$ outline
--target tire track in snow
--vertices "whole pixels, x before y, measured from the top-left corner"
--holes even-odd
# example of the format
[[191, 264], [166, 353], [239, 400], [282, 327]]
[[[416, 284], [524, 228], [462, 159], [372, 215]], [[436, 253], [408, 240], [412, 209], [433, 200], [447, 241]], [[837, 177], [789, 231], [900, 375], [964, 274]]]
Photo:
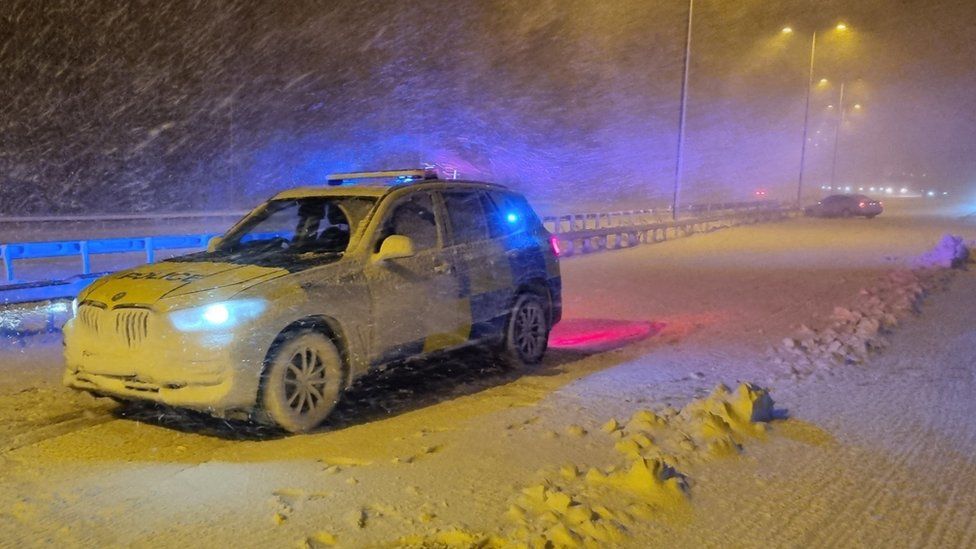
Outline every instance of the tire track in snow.
[[84, 412], [80, 414], [71, 414], [71, 417], [42, 425], [30, 425], [29, 428], [13, 435], [8, 443], [0, 450], [0, 454], [6, 454], [31, 445], [68, 434], [117, 419], [109, 412], [93, 414]]

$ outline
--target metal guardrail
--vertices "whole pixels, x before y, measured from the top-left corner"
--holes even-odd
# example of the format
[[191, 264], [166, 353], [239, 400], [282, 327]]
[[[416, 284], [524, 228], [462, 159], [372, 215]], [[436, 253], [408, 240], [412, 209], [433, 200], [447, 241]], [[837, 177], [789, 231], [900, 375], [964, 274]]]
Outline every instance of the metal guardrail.
[[91, 256], [96, 254], [145, 253], [147, 264], [155, 261], [155, 252], [161, 250], [192, 249], [206, 247], [208, 240], [220, 233], [206, 233], [190, 235], [173, 235], [131, 238], [131, 237], [82, 240], [35, 242], [0, 244], [0, 256], [4, 264], [5, 280], [9, 283], [15, 282], [14, 260], [53, 258], [79, 256], [82, 275], [91, 274]]
[[697, 216], [672, 220], [670, 209], [654, 209], [548, 216], [543, 218], [543, 223], [549, 231], [558, 237], [562, 256], [634, 246], [643, 243], [659, 242], [671, 238], [709, 231], [717, 228], [786, 218], [794, 211], [773, 201], [703, 204], [692, 205], [683, 210]]
[[155, 213], [151, 214], [143, 213], [117, 214], [72, 215], [60, 216], [0, 216], [0, 224], [43, 223], [103, 222], [108, 221], [137, 221], [160, 220], [188, 219], [223, 218], [239, 218], [248, 213], [248, 210], [236, 211], [190, 212]]
[[[72, 297], [95, 277], [91, 271], [91, 256], [105, 254], [144, 253], [147, 264], [155, 261], [155, 251], [202, 249], [217, 232], [200, 234], [70, 240], [0, 244], [0, 257], [3, 261], [6, 285], [0, 288], [0, 304]], [[611, 212], [583, 213], [544, 217], [543, 222], [548, 230], [559, 237], [563, 254], [569, 256], [575, 253], [632, 246], [644, 242], [658, 242], [681, 234], [686, 235], [707, 230], [716, 224], [734, 224], [784, 216], [786, 211], [776, 202], [740, 202], [690, 205], [681, 211], [694, 216], [672, 221], [670, 209], [647, 209]], [[16, 284], [14, 262], [21, 260], [60, 258], [78, 256], [82, 273], [67, 279]], [[193, 213], [175, 217], [208, 217], [208, 215]], [[68, 218], [55, 218], [62, 222]]]

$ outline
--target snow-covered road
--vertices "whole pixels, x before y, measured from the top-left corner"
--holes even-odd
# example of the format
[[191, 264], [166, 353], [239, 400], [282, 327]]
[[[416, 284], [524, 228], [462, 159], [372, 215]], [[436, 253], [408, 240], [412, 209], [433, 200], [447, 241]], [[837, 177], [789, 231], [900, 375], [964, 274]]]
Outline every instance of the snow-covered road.
[[[59, 385], [60, 364], [58, 339], [47, 336], [0, 347], [0, 544], [207, 546], [347, 546], [452, 543], [465, 547], [489, 534], [500, 540], [524, 539], [547, 516], [518, 518], [518, 502], [535, 486], [562, 486], [570, 494], [575, 471], [622, 465], [617, 428], [600, 429], [611, 417], [622, 423], [644, 408], [663, 414], [708, 394], [716, 384], [750, 381], [766, 386], [791, 419], [774, 421], [767, 436], [741, 438], [741, 452], [723, 458], [693, 450], [669, 450], [668, 458], [688, 483], [678, 503], [657, 501], [648, 512], [618, 510], [600, 489], [574, 494], [577, 500], [599, 502], [622, 519], [621, 545], [847, 546], [856, 545], [972, 546], [976, 541], [976, 398], [976, 332], [971, 324], [976, 305], [976, 276], [962, 271], [891, 336], [892, 346], [863, 365], [840, 366], [797, 378], [770, 360], [768, 351], [801, 324], [822, 326], [835, 306], [848, 304], [881, 276], [932, 247], [944, 232], [976, 237], [976, 227], [945, 218], [893, 215], [869, 221], [808, 219], [733, 229], [644, 247], [570, 259], [563, 264], [566, 299], [565, 321], [545, 365], [520, 377], [500, 371], [472, 354], [379, 377], [354, 391], [325, 430], [308, 436], [280, 437], [259, 431], [234, 429], [221, 422], [140, 412], [121, 418], [114, 404], [66, 392]], [[650, 438], [663, 446], [687, 425], [677, 423]]]

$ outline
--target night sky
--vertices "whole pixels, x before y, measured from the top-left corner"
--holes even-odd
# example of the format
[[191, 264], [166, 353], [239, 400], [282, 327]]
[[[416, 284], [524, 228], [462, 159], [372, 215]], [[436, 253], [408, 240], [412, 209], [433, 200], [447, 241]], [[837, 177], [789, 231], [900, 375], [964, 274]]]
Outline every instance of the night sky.
[[[667, 202], [672, 184], [686, 3], [682, 1], [496, 0], [273, 2], [138, 2], [5, 0], [0, 11], [0, 214], [194, 209], [248, 207], [275, 190], [300, 183], [320, 183], [330, 171], [414, 166], [426, 162], [458, 169], [462, 176], [504, 182], [524, 191], [544, 209], [568, 210], [575, 206], [640, 207]], [[815, 78], [829, 81], [815, 87], [812, 100], [807, 180], [812, 189], [828, 182], [836, 124], [838, 83], [846, 82], [847, 112], [838, 147], [837, 183], [906, 185], [968, 193], [976, 179], [976, 3], [970, 0], [900, 1], [841, 1], [697, 0], [692, 57], [685, 185], [686, 200], [742, 200], [761, 187], [780, 200], [795, 196], [811, 31], [820, 32]], [[841, 20], [851, 28], [842, 37], [830, 30]]]

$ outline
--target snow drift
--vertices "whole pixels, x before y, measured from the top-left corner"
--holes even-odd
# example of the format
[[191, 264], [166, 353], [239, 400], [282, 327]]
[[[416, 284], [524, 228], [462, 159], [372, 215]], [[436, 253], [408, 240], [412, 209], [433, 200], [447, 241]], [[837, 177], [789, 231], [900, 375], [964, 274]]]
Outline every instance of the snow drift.
[[888, 344], [885, 335], [895, 328], [903, 319], [918, 311], [919, 305], [927, 293], [943, 285], [952, 274], [952, 269], [963, 267], [970, 257], [970, 251], [961, 236], [945, 235], [933, 249], [915, 259], [913, 269], [900, 269], [887, 273], [871, 288], [862, 289], [851, 305], [835, 307], [827, 326], [816, 330], [802, 324], [793, 336], [784, 339], [780, 348], [773, 351], [773, 361], [786, 368], [795, 377], [840, 364], [863, 363], [871, 353], [884, 349]]
[[[678, 509], [687, 504], [688, 483], [680, 470], [687, 464], [706, 461], [739, 452], [746, 441], [764, 435], [773, 416], [773, 401], [766, 389], [743, 383], [733, 392], [721, 384], [707, 397], [693, 401], [680, 410], [668, 408], [659, 412], [639, 410], [623, 424], [613, 417], [601, 427], [602, 437], [616, 449], [619, 460], [605, 467], [590, 467], [584, 471], [574, 463], [564, 465], [557, 471], [544, 471], [540, 483], [524, 488], [505, 513], [511, 527], [501, 535], [471, 533], [460, 528], [442, 530], [402, 538], [394, 544], [399, 547], [600, 547], [618, 545], [628, 539], [628, 532], [641, 521]], [[589, 436], [569, 426], [578, 436]]]

